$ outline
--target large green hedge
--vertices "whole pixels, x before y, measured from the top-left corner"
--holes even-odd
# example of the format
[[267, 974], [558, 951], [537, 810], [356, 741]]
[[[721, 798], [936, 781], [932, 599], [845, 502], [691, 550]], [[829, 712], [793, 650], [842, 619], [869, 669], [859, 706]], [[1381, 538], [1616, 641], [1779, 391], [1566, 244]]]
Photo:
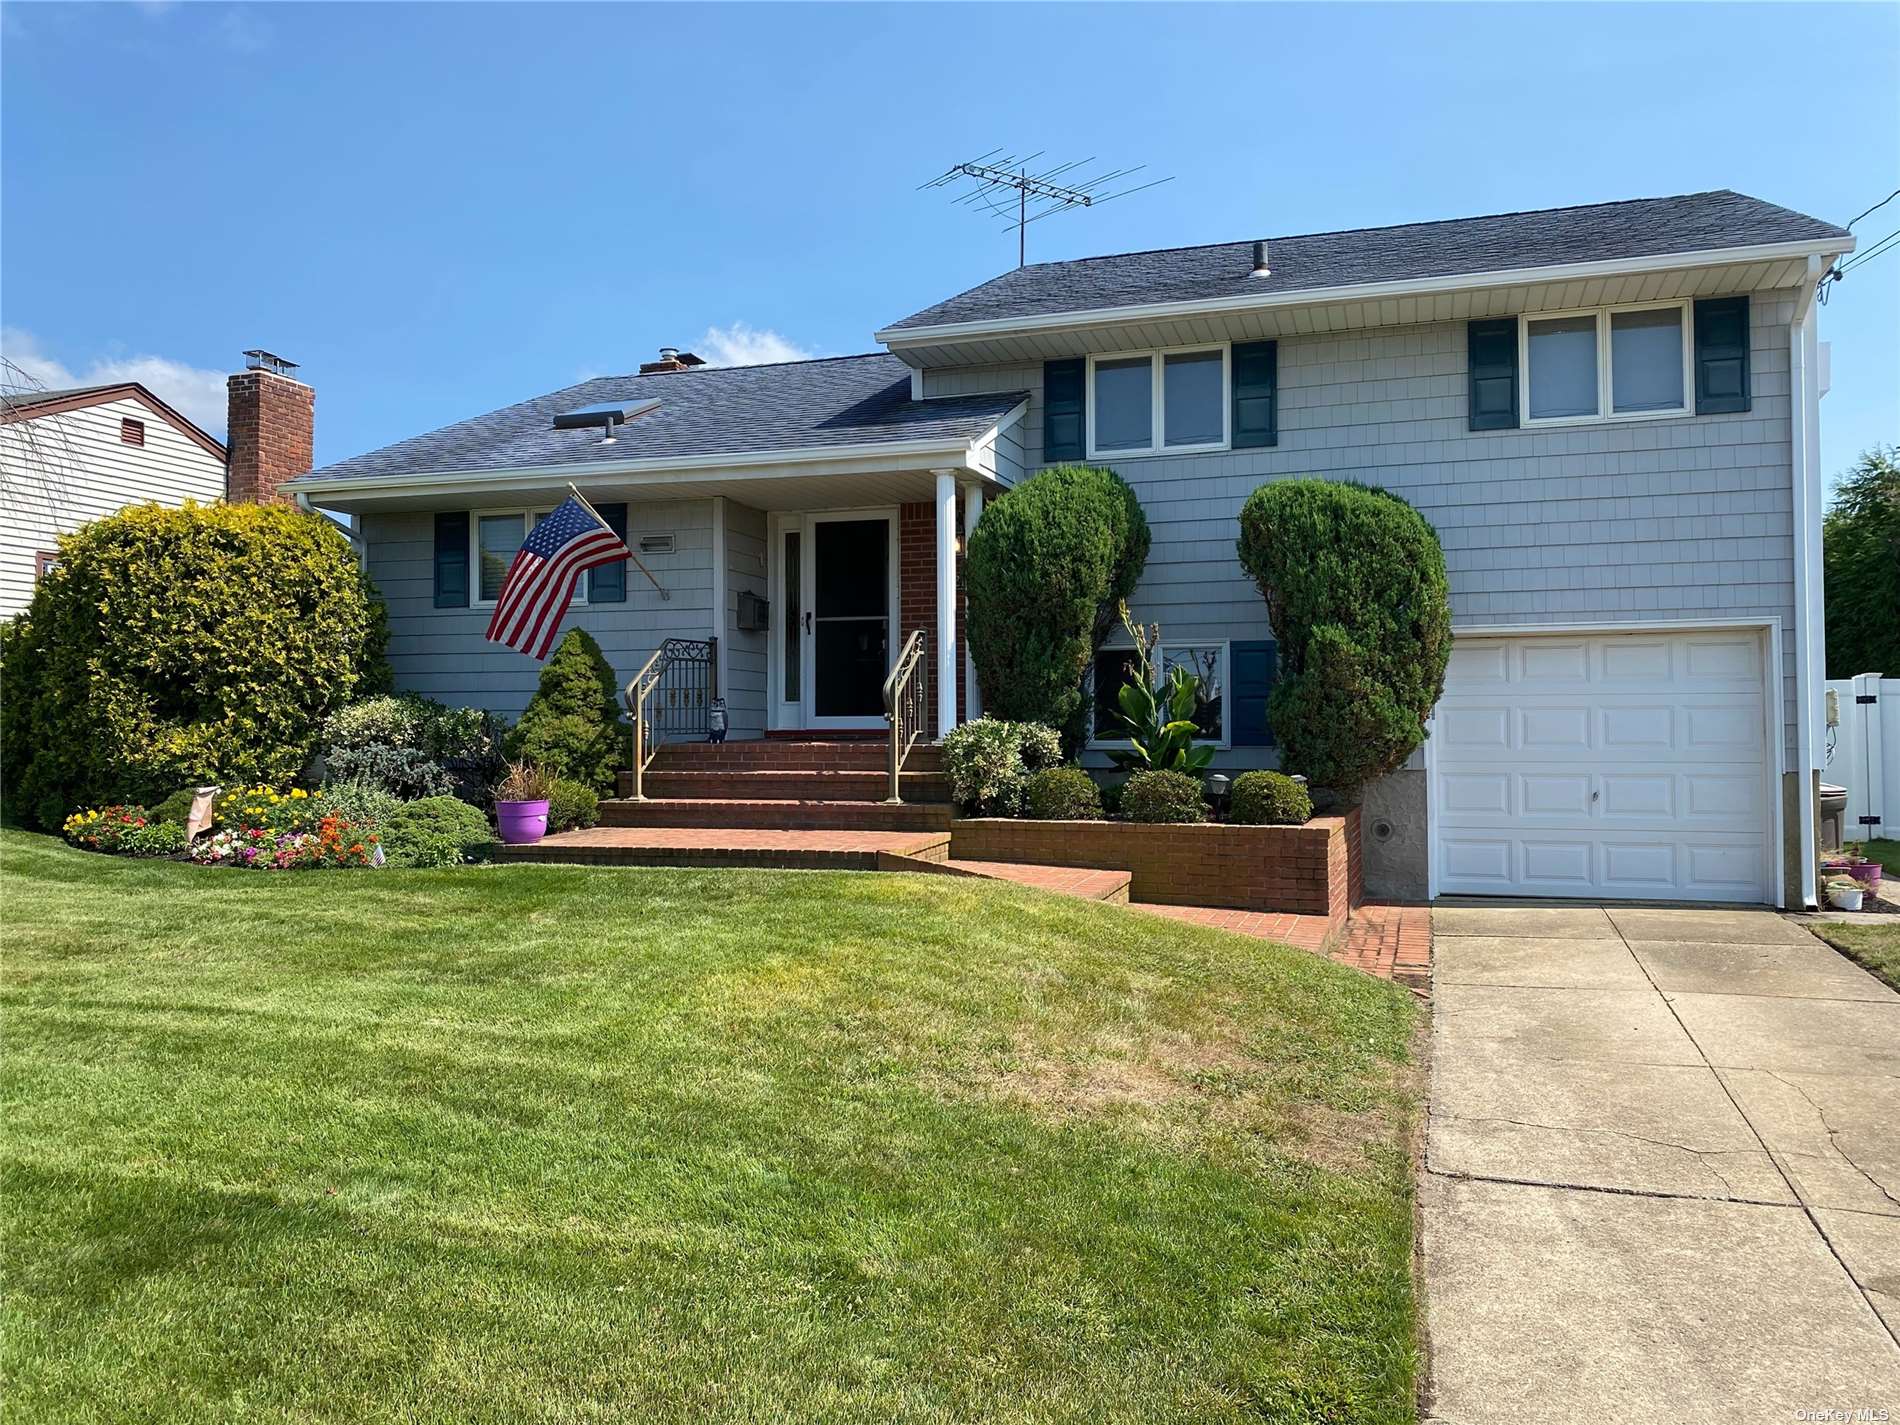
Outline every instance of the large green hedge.
[[379, 604], [344, 535], [328, 520], [283, 506], [187, 504], [178, 510], [144, 505], [93, 522], [59, 540], [59, 564], [40, 582], [29, 609], [0, 631], [0, 764], [9, 815], [55, 828], [72, 807], [118, 801], [156, 801], [185, 785], [283, 783], [301, 771], [315, 750], [323, 720], [366, 685], [385, 681]]
[[576, 628], [565, 634], [543, 668], [537, 690], [505, 741], [509, 758], [530, 763], [555, 777], [581, 782], [601, 794], [611, 794], [616, 770], [630, 754], [630, 728], [621, 716], [615, 676], [598, 643], [586, 631]]
[[1114, 471], [1090, 466], [1056, 466], [1037, 474], [985, 509], [967, 550], [968, 636], [987, 713], [1007, 721], [1039, 722], [1060, 729], [1071, 747], [1085, 738], [1087, 711], [1081, 688], [1091, 658], [1115, 625], [1117, 603], [1132, 594], [1151, 547], [1149, 527], [1135, 494]]
[[1429, 523], [1405, 501], [1388, 492], [1349, 483], [1299, 478], [1261, 486], [1247, 499], [1240, 516], [1239, 557], [1267, 600], [1269, 623], [1279, 644], [1278, 672], [1267, 709], [1287, 769], [1352, 800], [1364, 784], [1399, 767], [1426, 736], [1424, 724], [1441, 695], [1451, 642], [1448, 581], [1441, 546]]
[[1869, 449], [1840, 481], [1823, 525], [1823, 553], [1827, 676], [1838, 680], [1872, 672], [1900, 678], [1900, 447]]

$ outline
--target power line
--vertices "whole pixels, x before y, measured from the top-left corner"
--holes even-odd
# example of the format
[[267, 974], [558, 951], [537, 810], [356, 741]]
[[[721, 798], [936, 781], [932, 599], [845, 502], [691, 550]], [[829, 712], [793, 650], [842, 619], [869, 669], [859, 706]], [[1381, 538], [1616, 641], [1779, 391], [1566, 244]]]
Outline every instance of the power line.
[[1900, 189], [1896, 189], [1880, 201], [1851, 220], [1846, 226], [1851, 231], [1854, 225], [1873, 212], [1884, 206], [1895, 198], [1900, 196]]
[[[1852, 255], [1844, 262], [1837, 260], [1817, 281], [1815, 296], [1825, 306], [1832, 285], [1841, 281], [1847, 272], [1890, 250], [1896, 236], [1900, 236], [1900, 229], [1867, 249]], [[1855, 224], [1900, 196], [1900, 189], [1896, 189], [1846, 224], [1850, 233]]]
[[1839, 265], [1838, 272], [1844, 274], [1857, 268], [1876, 257], [1900, 245], [1900, 230], [1896, 230], [1866, 250], [1854, 255], [1847, 261]]

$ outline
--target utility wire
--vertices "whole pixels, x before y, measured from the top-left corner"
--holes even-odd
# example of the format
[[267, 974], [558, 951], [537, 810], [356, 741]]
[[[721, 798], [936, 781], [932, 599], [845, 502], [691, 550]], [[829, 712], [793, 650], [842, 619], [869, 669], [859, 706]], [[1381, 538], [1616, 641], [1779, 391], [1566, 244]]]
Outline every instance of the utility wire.
[[1896, 189], [1880, 201], [1851, 220], [1846, 226], [1851, 231], [1854, 225], [1873, 212], [1884, 206], [1895, 198], [1900, 196], [1900, 189]]
[[1900, 230], [1896, 230], [1862, 252], [1855, 254], [1845, 262], [1839, 265], [1838, 270], [1842, 275], [1863, 265], [1875, 257], [1893, 249], [1896, 243], [1900, 243]]

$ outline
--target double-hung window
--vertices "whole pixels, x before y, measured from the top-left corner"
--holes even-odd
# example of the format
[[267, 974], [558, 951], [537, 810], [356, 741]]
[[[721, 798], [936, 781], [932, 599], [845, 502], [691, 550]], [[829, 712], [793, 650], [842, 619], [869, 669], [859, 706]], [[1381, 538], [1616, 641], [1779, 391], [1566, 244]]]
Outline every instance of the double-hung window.
[[1689, 414], [1694, 387], [1689, 303], [1674, 302], [1547, 316], [1523, 315], [1520, 347], [1527, 425], [1572, 423]]
[[[1178, 666], [1201, 678], [1199, 696], [1191, 716], [1197, 727], [1197, 739], [1224, 747], [1230, 746], [1230, 730], [1227, 723], [1225, 690], [1228, 683], [1229, 644], [1224, 641], [1188, 642], [1166, 642], [1151, 651], [1151, 659], [1160, 687], [1165, 687], [1171, 671]], [[1134, 678], [1137, 665], [1134, 649], [1125, 646], [1105, 648], [1096, 655], [1089, 680], [1092, 711], [1091, 740], [1096, 745], [1122, 744], [1127, 740], [1119, 715], [1119, 691]]]
[[[552, 513], [552, 508], [531, 510], [488, 510], [475, 512], [470, 524], [471, 562], [476, 571], [473, 607], [491, 607], [497, 602], [509, 567], [529, 531]], [[587, 579], [577, 579], [571, 603], [577, 606], [587, 603]]]
[[1091, 456], [1142, 455], [1218, 450], [1228, 446], [1230, 402], [1229, 347], [1219, 346], [1089, 358], [1089, 452]]

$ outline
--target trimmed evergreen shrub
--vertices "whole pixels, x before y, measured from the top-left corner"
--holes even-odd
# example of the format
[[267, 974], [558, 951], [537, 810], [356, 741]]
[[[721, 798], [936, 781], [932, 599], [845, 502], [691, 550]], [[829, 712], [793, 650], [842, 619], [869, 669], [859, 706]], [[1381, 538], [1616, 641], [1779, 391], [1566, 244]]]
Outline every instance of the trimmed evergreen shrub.
[[536, 693], [505, 740], [506, 754], [512, 760], [532, 763], [555, 776], [582, 782], [600, 795], [612, 792], [615, 772], [629, 751], [630, 729], [620, 714], [615, 676], [596, 641], [582, 629], [572, 629], [562, 638], [543, 669]]
[[323, 720], [381, 672], [370, 586], [344, 536], [326, 519], [277, 505], [186, 505], [175, 510], [147, 504], [96, 520], [59, 539], [59, 563], [40, 581], [28, 610], [0, 631], [0, 669], [7, 695], [0, 703], [0, 780], [6, 787], [9, 813], [55, 828], [73, 806], [125, 799], [156, 800], [193, 781], [284, 783], [301, 771], [317, 747]]
[[1279, 650], [1277, 679], [1269, 695], [1268, 712], [1286, 767], [1352, 801], [1363, 785], [1399, 767], [1426, 736], [1424, 724], [1442, 692], [1451, 639], [1448, 585], [1442, 549], [1429, 523], [1405, 501], [1388, 492], [1354, 484], [1299, 478], [1260, 486], [1241, 511], [1237, 553], [1263, 594]]
[[1174, 824], [1197, 823], [1206, 820], [1206, 806], [1200, 781], [1195, 777], [1178, 771], [1150, 770], [1133, 773], [1123, 786], [1120, 802], [1121, 814], [1127, 821], [1150, 824]]
[[955, 727], [943, 742], [944, 763], [955, 803], [965, 811], [984, 816], [1014, 816], [1021, 815], [1025, 785], [1031, 773], [1057, 765], [1061, 759], [1060, 739], [1054, 730], [1041, 724], [1008, 722], [986, 716]]
[[332, 749], [325, 757], [325, 777], [341, 782], [356, 782], [376, 787], [399, 799], [406, 800], [454, 794], [456, 784], [444, 768], [414, 748], [374, 743], [361, 747]]
[[1257, 770], [1245, 772], [1234, 778], [1230, 789], [1229, 820], [1236, 824], [1259, 825], [1302, 825], [1313, 815], [1312, 801], [1305, 787], [1285, 774], [1271, 771]]
[[1131, 489], [1111, 470], [1086, 466], [1056, 466], [1038, 473], [986, 508], [970, 540], [966, 567], [968, 638], [986, 709], [1003, 721], [1039, 722], [1060, 729], [1070, 748], [1086, 739], [1088, 709], [1081, 689], [1090, 660], [1114, 626], [1117, 604], [1131, 593], [1145, 564], [1150, 544], [1149, 526]]
[[481, 857], [494, 838], [485, 815], [466, 802], [451, 796], [436, 796], [400, 804], [378, 827], [386, 864], [411, 867], [433, 867], [450, 866]]
[[196, 796], [196, 787], [187, 787], [174, 792], [152, 807], [148, 812], [149, 820], [176, 824], [182, 827], [188, 821], [191, 808]]
[[390, 819], [402, 804], [401, 800], [371, 781], [328, 781], [321, 791], [321, 808], [325, 814], [337, 815], [354, 825], [380, 827]]
[[555, 832], [596, 825], [599, 819], [598, 798], [592, 788], [571, 779], [561, 778], [555, 780], [549, 792], [548, 831]]
[[1101, 820], [1103, 816], [1102, 798], [1096, 783], [1084, 769], [1076, 766], [1063, 766], [1041, 770], [1030, 775], [1025, 786], [1026, 816], [1040, 820]]
[[365, 781], [406, 799], [450, 793], [483, 807], [490, 799], [489, 788], [502, 772], [501, 731], [495, 716], [479, 708], [455, 708], [411, 694], [370, 697], [339, 710], [326, 721], [324, 732], [326, 780]]

